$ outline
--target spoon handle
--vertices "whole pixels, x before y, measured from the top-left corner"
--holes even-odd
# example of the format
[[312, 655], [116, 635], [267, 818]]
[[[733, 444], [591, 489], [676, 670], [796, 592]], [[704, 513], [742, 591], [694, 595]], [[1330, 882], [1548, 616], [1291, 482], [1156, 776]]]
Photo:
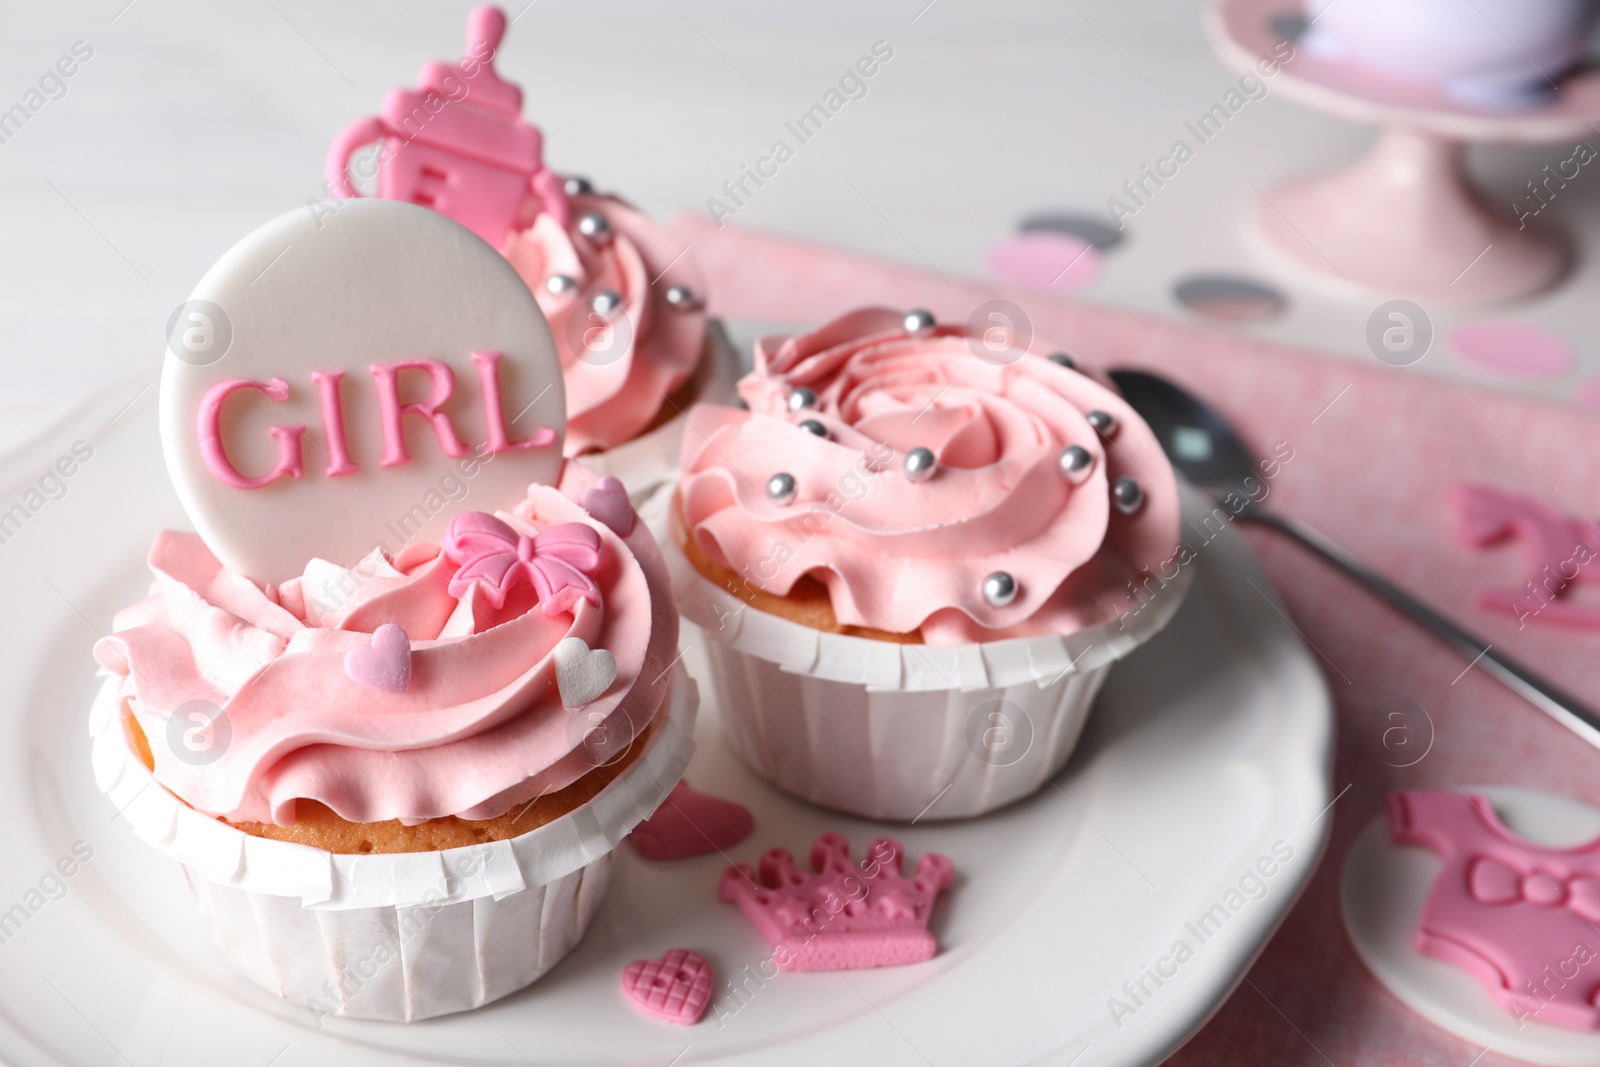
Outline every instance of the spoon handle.
[[1282, 532], [1355, 579], [1395, 609], [1413, 618], [1445, 643], [1451, 645], [1511, 689], [1593, 745], [1600, 749], [1600, 714], [1514, 660], [1493, 650], [1492, 645], [1452, 622], [1371, 569], [1323, 533], [1303, 522], [1248, 508], [1238, 517]]

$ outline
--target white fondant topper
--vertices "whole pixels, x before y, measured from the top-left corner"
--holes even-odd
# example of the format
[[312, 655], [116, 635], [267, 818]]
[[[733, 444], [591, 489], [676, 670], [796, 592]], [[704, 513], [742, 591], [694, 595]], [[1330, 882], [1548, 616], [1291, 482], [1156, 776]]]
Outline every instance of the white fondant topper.
[[410, 204], [376, 199], [343, 202], [333, 215], [301, 209], [276, 219], [242, 239], [211, 268], [177, 316], [161, 377], [161, 431], [168, 470], [187, 513], [209, 548], [224, 564], [262, 583], [298, 576], [312, 557], [352, 566], [377, 546], [393, 554], [415, 540], [439, 542], [451, 517], [465, 510], [495, 511], [520, 501], [530, 482], [556, 482], [561, 468], [565, 400], [560, 365], [548, 328], [527, 285], [490, 245], [443, 215]]

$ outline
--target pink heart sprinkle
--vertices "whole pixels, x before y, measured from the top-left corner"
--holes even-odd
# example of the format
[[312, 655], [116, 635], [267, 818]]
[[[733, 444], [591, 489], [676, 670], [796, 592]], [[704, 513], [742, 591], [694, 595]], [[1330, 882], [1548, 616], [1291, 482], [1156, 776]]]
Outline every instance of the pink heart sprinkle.
[[603, 477], [582, 495], [581, 504], [590, 515], [606, 525], [624, 539], [634, 530], [636, 516], [623, 483], [615, 477], [607, 475]]
[[345, 654], [344, 665], [346, 675], [359, 684], [379, 692], [404, 693], [409, 689], [412, 673], [412, 655], [409, 637], [399, 625], [383, 624], [373, 633], [370, 645], [352, 648]]
[[731, 848], [749, 836], [754, 826], [753, 816], [748, 809], [738, 803], [693, 790], [686, 781], [680, 781], [652, 816], [635, 827], [627, 838], [640, 855], [651, 860], [673, 860]]
[[635, 960], [625, 967], [621, 981], [623, 992], [632, 1003], [647, 1014], [676, 1025], [692, 1025], [703, 1017], [709, 1005], [713, 978], [711, 966], [702, 956], [689, 949], [670, 949], [657, 960]]

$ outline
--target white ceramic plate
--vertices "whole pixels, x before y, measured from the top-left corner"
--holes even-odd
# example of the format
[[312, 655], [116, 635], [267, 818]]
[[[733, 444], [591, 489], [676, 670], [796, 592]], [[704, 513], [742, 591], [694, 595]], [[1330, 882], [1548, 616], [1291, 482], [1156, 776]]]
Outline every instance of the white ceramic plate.
[[[184, 524], [160, 461], [152, 393], [135, 383], [99, 399], [0, 468], [0, 515], [80, 439], [94, 452], [0, 547], [0, 639], [8, 681], [0, 705], [0, 1058], [17, 1067], [52, 1064], [384, 1065], [402, 1063], [565, 1064], [1155, 1064], [1193, 1034], [1227, 997], [1305, 885], [1326, 843], [1331, 717], [1325, 686], [1241, 540], [1229, 531], [1201, 549], [1191, 597], [1168, 630], [1116, 669], [1069, 769], [1034, 798], [970, 823], [887, 828], [811, 809], [758, 783], [719, 736], [714, 698], [705, 705], [690, 780], [699, 788], [742, 800], [756, 813], [757, 832], [730, 855], [744, 861], [777, 844], [803, 856], [820, 831], [841, 829], [859, 853], [880, 832], [902, 839], [912, 857], [933, 849], [951, 856], [959, 874], [932, 920], [942, 952], [924, 965], [868, 971], [757, 976], [770, 950], [734, 907], [716, 898], [721, 856], [654, 865], [621, 848], [610, 895], [580, 949], [531, 989], [478, 1011], [407, 1026], [313, 1018], [228, 971], [201, 931], [179, 869], [131, 834], [91, 781], [86, 715], [95, 682], [88, 648], [116, 610], [145, 589], [144, 549], [159, 526]], [[682, 945], [704, 953], [718, 973], [718, 993], [707, 1021], [689, 1029], [658, 1024], [631, 1011], [617, 990], [624, 963]], [[47, 873], [78, 841], [93, 855], [65, 879]], [[1204, 941], [1193, 925], [1211, 913]]]

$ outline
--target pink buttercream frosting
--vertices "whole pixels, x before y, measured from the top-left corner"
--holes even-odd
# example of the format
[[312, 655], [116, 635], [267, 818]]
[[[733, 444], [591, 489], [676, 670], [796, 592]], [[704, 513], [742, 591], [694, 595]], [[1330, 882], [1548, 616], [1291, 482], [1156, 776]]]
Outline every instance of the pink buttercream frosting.
[[[959, 644], [1046, 633], [1068, 633], [1111, 621], [1138, 605], [1133, 585], [1172, 561], [1179, 543], [1180, 511], [1175, 476], [1153, 433], [1107, 382], [1047, 361], [1042, 343], [1004, 366], [981, 360], [959, 326], [910, 336], [897, 312], [869, 308], [848, 314], [806, 335], [758, 341], [755, 370], [738, 384], [749, 411], [703, 404], [692, 409], [682, 464], [681, 500], [686, 528], [708, 555], [767, 592], [785, 596], [804, 574], [824, 583], [839, 622], [901, 633], [918, 631], [929, 644]], [[932, 449], [939, 462], [934, 477], [916, 483], [903, 472], [905, 454], [918, 446]], [[1018, 589], [1011, 603], [994, 607], [982, 594], [985, 577], [999, 570], [1013, 575]], [[1141, 506], [1129, 515], [1112, 506], [1112, 485], [1121, 477], [1132, 477], [1144, 494]], [[1079, 483], [1063, 475], [1057, 459], [1072, 444], [1087, 449], [1094, 463]], [[797, 493], [787, 506], [768, 497], [768, 480], [781, 471], [794, 476]], [[1117, 424], [1107, 439], [1085, 417], [1096, 410], [1110, 414]], [[811, 408], [790, 409], [791, 394], [803, 386], [817, 397]], [[827, 428], [825, 439], [798, 426], [809, 418]]]
[[[391, 556], [379, 548], [351, 569], [316, 559], [280, 588], [264, 588], [222, 566], [195, 534], [161, 533], [150, 551], [153, 594], [117, 615], [113, 633], [95, 646], [99, 664], [122, 677], [119, 695], [151, 743], [156, 780], [195, 809], [233, 821], [293, 823], [297, 799], [318, 800], [350, 822], [420, 821], [436, 817], [493, 818], [542, 793], [558, 790], [618, 753], [658, 713], [667, 693], [678, 631], [663, 560], [643, 523], [624, 539], [576, 503], [596, 478], [570, 462], [561, 488], [533, 484], [522, 502], [496, 517], [525, 540], [562, 524], [581, 524], [599, 539], [599, 563], [592, 577], [599, 602], [579, 596], [554, 616], [541, 609], [534, 582], [515, 583], [497, 608], [480, 582], [451, 594], [458, 567], [437, 545], [412, 543]], [[386, 623], [401, 626], [411, 642], [411, 677], [404, 693], [386, 693], [361, 684], [347, 673], [344, 657]], [[562, 706], [552, 652], [568, 636], [613, 653], [617, 679], [597, 700], [577, 710]], [[200, 765], [170, 745], [169, 718], [197, 700], [222, 709], [227, 725], [219, 757]]]
[[[571, 219], [565, 227], [546, 211], [508, 239], [504, 254], [531, 288], [551, 328], [562, 363], [568, 410], [566, 452], [570, 455], [616, 447], [646, 430], [673, 392], [691, 377], [701, 356], [706, 336], [703, 281], [680, 241], [636, 209], [613, 196], [581, 195], [570, 198]], [[598, 213], [608, 223], [605, 234], [596, 239], [580, 231], [584, 215]], [[593, 311], [594, 298], [608, 292], [620, 297], [620, 306], [605, 317]], [[674, 285], [686, 287], [693, 298], [687, 305], [672, 305], [665, 296]], [[551, 291], [548, 280], [556, 275], [572, 279], [574, 284], [561, 292]], [[607, 318], [614, 324], [611, 334], [604, 331]]]

